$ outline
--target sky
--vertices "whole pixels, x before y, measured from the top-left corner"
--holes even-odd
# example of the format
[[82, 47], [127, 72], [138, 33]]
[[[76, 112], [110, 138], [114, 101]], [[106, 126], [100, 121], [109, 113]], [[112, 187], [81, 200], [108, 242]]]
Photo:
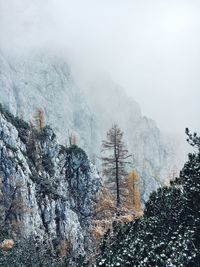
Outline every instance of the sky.
[[34, 49], [47, 49], [62, 52], [69, 60], [73, 68], [81, 68], [89, 74], [101, 70], [107, 71], [114, 81], [124, 87], [128, 95], [132, 96], [140, 105], [143, 114], [155, 120], [160, 128], [166, 132], [179, 134], [184, 132], [185, 127], [190, 127], [192, 131], [200, 132], [200, 124], [199, 120], [200, 110], [199, 102], [200, 98], [200, 15], [200, 0], [83, 0], [4, 0], [0, 0], [0, 49], [20, 53]]

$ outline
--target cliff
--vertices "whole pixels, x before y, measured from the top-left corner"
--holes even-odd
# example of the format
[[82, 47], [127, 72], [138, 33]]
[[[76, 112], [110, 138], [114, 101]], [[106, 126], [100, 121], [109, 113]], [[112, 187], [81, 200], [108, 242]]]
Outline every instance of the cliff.
[[58, 247], [59, 243], [65, 241], [70, 244], [70, 252], [72, 256], [83, 255], [90, 249], [90, 222], [94, 200], [101, 183], [100, 178], [95, 168], [88, 159], [87, 155], [82, 149], [77, 146], [65, 147], [58, 144], [55, 134], [50, 127], [45, 127], [41, 130], [37, 130], [22, 120], [13, 116], [8, 112], [4, 110], [1, 105], [0, 112], [0, 189], [1, 228], [6, 227], [18, 236], [27, 237], [31, 236], [48, 242], [52, 248], [52, 253]]

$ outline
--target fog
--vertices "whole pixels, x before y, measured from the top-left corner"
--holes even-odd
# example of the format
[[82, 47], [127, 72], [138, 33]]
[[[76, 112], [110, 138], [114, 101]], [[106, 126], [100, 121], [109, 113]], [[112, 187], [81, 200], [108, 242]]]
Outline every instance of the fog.
[[199, 87], [200, 83], [199, 75], [200, 71], [200, 2], [191, 0], [186, 1], [182, 0], [150, 0], [89, 0], [48, 0], [44, 1], [34, 0], [0, 0], [0, 49], [8, 53], [14, 52], [19, 54], [28, 51], [37, 51], [38, 49], [51, 50], [60, 52], [68, 58], [74, 72], [89, 76], [102, 70], [108, 72], [114, 81], [122, 85], [130, 96], [131, 96], [140, 104], [143, 114], [154, 119], [160, 128], [167, 132], [182, 133], [185, 127], [190, 127], [192, 131], [200, 131], [200, 125], [199, 121], [200, 107], [199, 103], [200, 95]]

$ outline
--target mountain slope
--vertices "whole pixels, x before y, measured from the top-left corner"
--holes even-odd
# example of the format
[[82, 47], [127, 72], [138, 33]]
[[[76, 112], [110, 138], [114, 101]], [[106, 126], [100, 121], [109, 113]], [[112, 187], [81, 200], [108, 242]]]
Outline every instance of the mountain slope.
[[0, 84], [1, 100], [3, 103], [13, 114], [23, 118], [28, 121], [33, 119], [34, 112], [39, 107], [44, 108], [48, 124], [52, 125], [56, 132], [60, 141], [66, 142], [68, 138], [68, 134], [77, 129], [78, 133], [81, 137], [80, 141], [83, 148], [87, 147], [90, 145], [87, 141], [86, 143], [88, 131], [87, 127], [91, 121], [92, 115], [84, 99], [83, 94], [73, 81], [71, 73], [68, 64], [60, 58], [54, 57], [47, 55], [34, 55], [21, 57], [7, 56], [0, 54]]
[[26, 120], [31, 120], [36, 108], [41, 107], [45, 110], [47, 122], [54, 128], [59, 140], [63, 143], [65, 143], [70, 133], [75, 132], [78, 138], [79, 145], [88, 152], [91, 158], [95, 160], [100, 155], [101, 145], [101, 141], [105, 136], [106, 131], [111, 127], [112, 123], [117, 122], [125, 133], [125, 140], [130, 151], [134, 154], [133, 166], [137, 169], [141, 176], [143, 184], [143, 197], [146, 199], [151, 191], [165, 182], [166, 177], [174, 161], [174, 154], [169, 141], [165, 141], [154, 121], [142, 116], [140, 109], [137, 103], [126, 95], [121, 87], [117, 85], [110, 79], [104, 75], [94, 80], [93, 78], [85, 85], [78, 86], [78, 81], [73, 79], [71, 71], [66, 61], [61, 58], [47, 54], [19, 56], [6, 56], [1, 52], [0, 59], [0, 85], [1, 101], [10, 111]]

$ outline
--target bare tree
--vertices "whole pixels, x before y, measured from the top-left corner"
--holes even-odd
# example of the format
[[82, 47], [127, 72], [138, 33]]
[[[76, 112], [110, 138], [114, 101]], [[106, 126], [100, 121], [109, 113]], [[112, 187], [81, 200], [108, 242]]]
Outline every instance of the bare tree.
[[109, 175], [111, 177], [115, 179], [116, 187], [116, 205], [117, 209], [119, 208], [121, 203], [119, 183], [121, 178], [127, 175], [126, 166], [131, 163], [128, 160], [131, 156], [125, 146], [123, 139], [123, 133], [116, 123], [114, 124], [111, 129], [107, 132], [107, 139], [102, 142], [102, 150], [105, 154], [105, 156], [101, 158], [103, 162], [103, 170], [105, 175]]

